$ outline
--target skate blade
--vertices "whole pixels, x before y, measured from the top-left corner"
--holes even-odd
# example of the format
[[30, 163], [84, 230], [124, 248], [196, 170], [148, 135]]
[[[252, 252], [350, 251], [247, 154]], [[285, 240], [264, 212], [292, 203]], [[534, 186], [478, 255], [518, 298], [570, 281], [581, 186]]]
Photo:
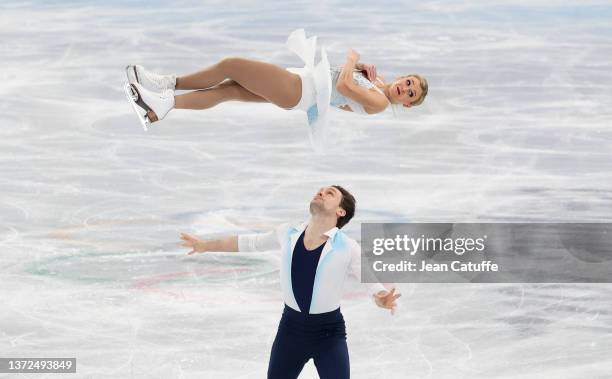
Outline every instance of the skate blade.
[[[139, 98], [139, 94], [133, 87], [130, 83], [124, 83], [124, 91], [129, 102], [137, 116], [144, 130], [148, 132], [150, 125], [150, 121], [146, 115], [146, 110], [142, 109], [136, 102]], [[141, 112], [145, 112], [144, 114]]]
[[127, 65], [125, 68], [126, 76], [129, 84], [130, 83], [139, 83], [138, 78], [138, 76], [136, 72], [135, 65]]

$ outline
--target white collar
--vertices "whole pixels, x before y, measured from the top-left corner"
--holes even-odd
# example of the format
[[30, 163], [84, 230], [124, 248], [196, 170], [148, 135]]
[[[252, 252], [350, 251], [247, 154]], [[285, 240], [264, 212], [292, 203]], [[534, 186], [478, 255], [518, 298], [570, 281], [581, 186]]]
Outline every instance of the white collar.
[[[339, 230], [339, 228], [335, 226], [324, 233], [324, 235], [328, 236], [332, 241]], [[294, 229], [299, 230], [297, 231], [303, 232], [306, 228], [308, 225], [310, 220], [308, 220], [298, 225], [300, 226], [295, 226]]]

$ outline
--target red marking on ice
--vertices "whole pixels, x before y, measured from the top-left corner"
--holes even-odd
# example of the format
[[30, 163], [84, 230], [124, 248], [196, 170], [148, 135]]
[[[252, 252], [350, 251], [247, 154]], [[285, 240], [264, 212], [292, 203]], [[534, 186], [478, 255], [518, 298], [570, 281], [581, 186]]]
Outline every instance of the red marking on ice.
[[237, 273], [252, 272], [252, 268], [216, 268], [212, 269], [190, 271], [175, 272], [152, 275], [144, 278], [139, 278], [132, 284], [132, 288], [138, 288], [136, 289], [146, 290], [164, 281], [174, 279], [203, 276], [207, 274], [216, 273]]

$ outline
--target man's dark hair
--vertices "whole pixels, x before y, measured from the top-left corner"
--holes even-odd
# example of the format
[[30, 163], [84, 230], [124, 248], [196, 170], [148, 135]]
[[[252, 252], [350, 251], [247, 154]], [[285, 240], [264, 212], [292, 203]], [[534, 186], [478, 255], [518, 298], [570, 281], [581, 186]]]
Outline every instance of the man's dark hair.
[[339, 228], [341, 228], [345, 225], [351, 220], [355, 213], [356, 205], [356, 201], [353, 195], [341, 186], [337, 185], [331, 185], [342, 193], [342, 198], [340, 203], [340, 207], [346, 211], [346, 215], [338, 218], [336, 226]]

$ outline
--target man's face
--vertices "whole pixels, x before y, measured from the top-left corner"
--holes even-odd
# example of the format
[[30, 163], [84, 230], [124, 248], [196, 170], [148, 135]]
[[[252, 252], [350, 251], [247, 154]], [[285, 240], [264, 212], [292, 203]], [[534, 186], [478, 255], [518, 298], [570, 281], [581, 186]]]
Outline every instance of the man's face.
[[310, 203], [310, 210], [311, 214], [322, 212], [322, 213], [331, 215], [333, 214], [337, 217], [343, 217], [347, 212], [339, 206], [342, 200], [342, 194], [337, 188], [330, 186], [321, 188], [315, 195]]

